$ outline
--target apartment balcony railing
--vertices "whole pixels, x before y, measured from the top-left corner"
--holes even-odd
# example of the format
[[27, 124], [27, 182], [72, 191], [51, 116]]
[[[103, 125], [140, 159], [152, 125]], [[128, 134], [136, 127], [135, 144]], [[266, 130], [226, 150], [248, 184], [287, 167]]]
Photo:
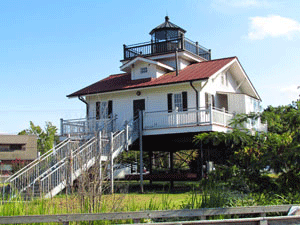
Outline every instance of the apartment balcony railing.
[[144, 56], [148, 56], [167, 53], [175, 52], [176, 48], [180, 51], [185, 50], [190, 52], [203, 58], [207, 60], [211, 60], [211, 51], [198, 44], [198, 42], [194, 42], [184, 37], [179, 37], [181, 38], [172, 39], [164, 41], [156, 42], [152, 41], [138, 44], [130, 45], [124, 45], [124, 60], [128, 60], [135, 57], [139, 55]]

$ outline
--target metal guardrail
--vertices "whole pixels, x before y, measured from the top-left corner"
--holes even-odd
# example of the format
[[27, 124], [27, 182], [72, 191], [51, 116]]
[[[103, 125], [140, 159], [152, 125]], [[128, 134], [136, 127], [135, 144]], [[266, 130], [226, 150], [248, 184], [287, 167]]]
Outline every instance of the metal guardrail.
[[107, 134], [105, 133], [115, 132], [116, 128], [115, 126], [116, 116], [112, 117], [114, 118], [106, 119], [87, 118], [75, 119], [65, 120], [61, 119], [61, 125], [60, 123], [61, 131], [61, 136], [77, 136], [92, 135], [92, 137], [96, 133], [101, 130], [103, 131], [103, 135]]
[[43, 195], [44, 193], [46, 198], [47, 198], [55, 195], [65, 188], [68, 183], [72, 183], [82, 172], [88, 169], [92, 166], [94, 157], [96, 157], [97, 153], [97, 139], [94, 137], [87, 141], [74, 151], [70, 151], [68, 155], [64, 158], [60, 164], [53, 168], [53, 170], [49, 173], [44, 178], [40, 180], [40, 190]]
[[[152, 211], [126, 212], [104, 213], [82, 214], [71, 214], [49, 215], [16, 216], [4, 216], [0, 217], [0, 224], [20, 224], [43, 223], [57, 222], [58, 223], [69, 224], [70, 222], [89, 221], [100, 221], [133, 220], [135, 224], [141, 224], [140, 219], [147, 219], [152, 221], [152, 224], [168, 225], [181, 224], [219, 224], [223, 225], [228, 224], [258, 224], [262, 225], [271, 224], [300, 224], [300, 216], [287, 216], [267, 217], [267, 214], [274, 213], [288, 213], [292, 205], [279, 205], [277, 206], [254, 206], [246, 207], [224, 208], [207, 208], [188, 210], [174, 210]], [[210, 220], [205, 220], [210, 216], [218, 216], [220, 215], [259, 215], [259, 217], [238, 219]], [[177, 222], [172, 222], [156, 223], [151, 220], [158, 219], [173, 219], [176, 218]], [[186, 220], [189, 218], [193, 218], [197, 221], [179, 221], [179, 218], [183, 218]]]
[[175, 38], [168, 40], [156, 42], [150, 41], [152, 42], [139, 43], [141, 44], [125, 45], [123, 46], [124, 54], [124, 60], [127, 60], [135, 57], [140, 55], [143, 56], [148, 56], [158, 54], [175, 52], [176, 49], [189, 51], [190, 52], [203, 58], [207, 60], [211, 59], [211, 51], [198, 44], [198, 42], [194, 42], [185, 37], [181, 37], [179, 38]]
[[[85, 122], [82, 120], [74, 120], [62, 121], [62, 126], [79, 127], [76, 131], [82, 131], [84, 133], [75, 133], [75, 136], [80, 135], [81, 139], [75, 140], [68, 138], [54, 148], [47, 152], [24, 168], [5, 181], [10, 186], [7, 192], [7, 187], [3, 186], [3, 195], [12, 197], [24, 193], [28, 198], [36, 196], [40, 196], [53, 197], [76, 179], [82, 172], [90, 168], [96, 162], [96, 157], [100, 157], [101, 160], [106, 160], [110, 157], [113, 159], [137, 139], [138, 135], [138, 119], [128, 123], [119, 131], [115, 131], [115, 117], [95, 125], [89, 122]], [[84, 124], [84, 130], [81, 130], [81, 124]], [[86, 131], [91, 131], [92, 131], [88, 137]], [[92, 127], [85, 127], [87, 125]], [[107, 157], [105, 159], [101, 156]], [[98, 135], [100, 131], [101, 135]], [[108, 138], [110, 135], [112, 138]]]
[[[34, 186], [50, 172], [55, 165], [59, 164], [59, 162], [67, 156], [68, 152], [73, 150], [78, 147], [78, 141], [74, 141], [70, 139], [66, 139], [65, 141], [50, 150], [35, 160], [27, 166], [21, 170], [16, 173], [4, 182], [10, 185], [9, 192], [10, 196], [14, 196], [23, 193], [28, 192], [27, 188], [31, 188], [30, 192], [34, 192]], [[4, 195], [4, 190], [3, 193]]]

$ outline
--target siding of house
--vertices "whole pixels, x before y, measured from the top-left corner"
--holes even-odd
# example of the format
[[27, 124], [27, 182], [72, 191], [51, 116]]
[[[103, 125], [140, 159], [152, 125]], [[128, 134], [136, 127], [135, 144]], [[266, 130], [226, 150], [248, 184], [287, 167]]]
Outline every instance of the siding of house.
[[[140, 99], [145, 99], [145, 111], [151, 112], [156, 111], [168, 111], [167, 93], [180, 93], [186, 90], [187, 94], [188, 108], [196, 108], [195, 92], [189, 84], [190, 83], [182, 83], [184, 84], [179, 84], [150, 88], [146, 88], [127, 91], [123, 91], [112, 93], [107, 93], [89, 96], [87, 96], [87, 101], [90, 106], [89, 115], [90, 118], [94, 118], [96, 111], [96, 101], [104, 101], [113, 100], [113, 114], [117, 114], [117, 126], [122, 126], [126, 120], [131, 120], [133, 117], [133, 101]], [[141, 92], [140, 96], [135, 95], [137, 91]]]
[[[233, 77], [230, 72], [227, 72], [227, 76], [224, 72], [222, 72], [213, 77], [211, 77], [208, 81], [208, 82], [202, 90], [200, 94], [200, 107], [205, 107], [205, 93], [208, 93], [214, 96], [215, 100], [215, 107], [220, 108], [220, 104], [217, 97], [217, 92], [235, 93], [239, 93], [241, 91], [239, 90], [235, 91], [237, 86]], [[228, 98], [228, 106], [231, 104], [237, 104], [233, 102], [231, 102], [235, 100]], [[237, 107], [242, 107], [242, 105], [238, 104]], [[224, 83], [222, 83], [222, 79], [224, 79]], [[228, 111], [230, 111], [231, 107], [229, 107]]]

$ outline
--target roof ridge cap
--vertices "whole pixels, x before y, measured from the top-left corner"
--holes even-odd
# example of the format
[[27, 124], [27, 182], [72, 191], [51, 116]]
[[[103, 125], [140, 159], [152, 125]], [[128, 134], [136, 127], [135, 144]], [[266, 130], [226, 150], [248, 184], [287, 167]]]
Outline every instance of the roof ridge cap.
[[238, 57], [236, 56], [230, 56], [232, 57], [227, 57], [215, 59], [206, 61], [201, 61], [204, 62], [208, 62], [212, 61], [223, 60], [233, 58], [231, 59], [236, 58]]

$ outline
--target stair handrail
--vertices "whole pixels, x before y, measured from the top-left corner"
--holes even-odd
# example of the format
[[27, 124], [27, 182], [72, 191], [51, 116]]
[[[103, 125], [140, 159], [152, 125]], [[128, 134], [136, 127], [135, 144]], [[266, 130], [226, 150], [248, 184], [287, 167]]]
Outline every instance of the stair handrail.
[[[60, 160], [53, 165], [37, 177], [29, 184], [20, 191], [21, 192], [25, 191], [26, 189], [30, 187], [36, 182], [40, 179], [42, 178], [42, 179], [46, 178], [45, 174], [47, 175], [51, 174], [53, 168], [57, 167], [58, 164], [60, 168], [60, 166], [65, 162], [68, 156], [66, 156]], [[79, 149], [86, 148], [84, 147], [90, 143], [88, 142], [94, 141], [95, 137], [94, 137], [90, 139], [82, 145], [80, 146], [76, 149], [75, 149], [73, 154], [75, 154], [75, 152], [81, 150]]]
[[81, 149], [87, 147], [85, 146], [91, 144], [89, 143], [95, 141], [96, 137], [95, 136], [91, 138], [83, 144], [76, 149], [74, 150], [72, 154], [73, 154], [73, 157], [76, 153], [77, 155], [77, 152], [81, 150]]
[[[93, 140], [89, 142], [84, 148], [80, 149], [77, 150], [79, 151], [74, 152], [73, 157], [73, 163], [75, 159], [76, 161], [76, 157], [79, 157], [77, 156], [85, 151], [92, 145], [99, 140], [94, 137], [94, 138], [90, 140]], [[73, 165], [73, 169], [74, 171], [72, 172], [76, 172], [76, 167], [75, 169]], [[97, 150], [98, 149], [95, 149], [95, 153]], [[85, 164], [87, 163], [86, 161]], [[90, 160], [89, 158], [88, 160]]]
[[[56, 147], [48, 151], [47, 154], [43, 154], [43, 157], [38, 160], [33, 164], [21, 173], [14, 177], [10, 180], [9, 181], [12, 186], [13, 189], [16, 189], [17, 193], [19, 192], [19, 193], [23, 192], [30, 186], [37, 182], [33, 182], [40, 173], [42, 174], [49, 169], [49, 164], [47, 163], [54, 162], [56, 163], [53, 165], [57, 164], [57, 161], [60, 161], [60, 157], [64, 158], [63, 156], [67, 155], [66, 146], [68, 150], [68, 145], [72, 145], [72, 144], [77, 142], [70, 139], [69, 139], [59, 146], [59, 148]], [[47, 157], [55, 156], [54, 155], [57, 154], [54, 159], [54, 161]], [[46, 160], [50, 159], [50, 161], [49, 162]]]
[[[121, 153], [122, 151], [126, 149], [128, 145], [135, 141], [138, 137], [137, 135], [136, 137], [132, 134], [135, 132], [139, 132], [139, 127], [137, 123], [139, 123], [139, 118], [134, 118], [136, 119], [132, 119], [128, 122], [126, 121], [124, 125], [122, 130], [119, 130], [113, 133], [113, 158], [117, 157], [117, 155]], [[120, 150], [121, 146], [123, 149]]]
[[[74, 161], [78, 155], [86, 150], [97, 141], [96, 137], [93, 137], [73, 152], [72, 162], [74, 162]], [[57, 167], [44, 177], [40, 180], [43, 189], [44, 187], [43, 183], [45, 179], [49, 178], [56, 172], [61, 169], [65, 169], [63, 168], [66, 164], [67, 158], [66, 156], [62, 161], [62, 163], [57, 166]], [[57, 184], [61, 184], [67, 180], [67, 177], [63, 177], [63, 179], [60, 179], [58, 183], [57, 181]], [[54, 187], [52, 187], [47, 190], [47, 193], [42, 193], [48, 195], [56, 186]], [[75, 168], [73, 165], [71, 173], [74, 175], [78, 168]], [[84, 168], [84, 167], [88, 162], [88, 161], [92, 159], [90, 158], [86, 160], [81, 167]]]
[[4, 181], [6, 183], [7, 181], [7, 183], [11, 182], [28, 170], [30, 168], [41, 161], [43, 159], [47, 157], [50, 153], [59, 148], [60, 148], [68, 143], [71, 140], [68, 138], [66, 139], [43, 154], [39, 157], [35, 159], [35, 160], [28, 164], [26, 166], [19, 170], [11, 176]]

